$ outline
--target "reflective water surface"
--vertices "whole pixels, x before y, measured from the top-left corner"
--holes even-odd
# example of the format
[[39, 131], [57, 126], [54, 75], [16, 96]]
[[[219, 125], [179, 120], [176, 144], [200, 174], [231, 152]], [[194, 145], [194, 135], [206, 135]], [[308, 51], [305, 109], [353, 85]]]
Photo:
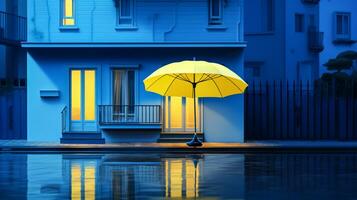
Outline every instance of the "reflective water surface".
[[0, 154], [0, 199], [156, 199], [357, 199], [357, 154], [197, 154], [193, 155], [181, 154], [141, 154], [4, 154]]

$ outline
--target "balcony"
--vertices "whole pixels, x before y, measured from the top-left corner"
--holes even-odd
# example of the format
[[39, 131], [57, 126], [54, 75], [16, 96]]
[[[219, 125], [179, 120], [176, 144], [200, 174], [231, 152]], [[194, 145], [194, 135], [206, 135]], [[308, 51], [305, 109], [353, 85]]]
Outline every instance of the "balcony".
[[21, 41], [26, 41], [27, 37], [27, 18], [9, 13], [4, 12], [0, 11], [0, 44], [2, 44], [14, 46], [20, 46]]
[[99, 124], [102, 129], [156, 129], [161, 129], [162, 119], [161, 105], [102, 105], [98, 105], [99, 117]]
[[323, 51], [324, 47], [323, 41], [324, 39], [324, 33], [317, 30], [318, 29], [314, 27], [310, 27], [309, 29], [308, 36], [308, 44], [310, 51], [314, 52], [315, 53], [319, 53]]

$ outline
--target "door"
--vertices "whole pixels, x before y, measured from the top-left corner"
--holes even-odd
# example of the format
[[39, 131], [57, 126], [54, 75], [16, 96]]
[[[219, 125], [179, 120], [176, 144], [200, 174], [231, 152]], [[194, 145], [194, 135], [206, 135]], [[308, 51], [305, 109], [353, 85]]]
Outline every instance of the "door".
[[[164, 107], [165, 111], [165, 121], [164, 132], [194, 132], [194, 98], [176, 97], [165, 97]], [[197, 132], [201, 132], [201, 106], [199, 106], [199, 102], [197, 99], [196, 104], [196, 112]]]
[[71, 111], [70, 110], [71, 124], [71, 130], [80, 132], [85, 131], [87, 132], [96, 131], [96, 71], [93, 69], [72, 69], [71, 72], [71, 81], [70, 85], [71, 85], [70, 105]]

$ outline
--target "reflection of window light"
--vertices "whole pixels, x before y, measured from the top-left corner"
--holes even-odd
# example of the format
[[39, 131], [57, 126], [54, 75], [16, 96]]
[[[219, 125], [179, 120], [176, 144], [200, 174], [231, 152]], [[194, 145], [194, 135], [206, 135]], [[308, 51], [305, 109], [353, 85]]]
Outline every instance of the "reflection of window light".
[[189, 160], [167, 160], [165, 163], [165, 197], [178, 198], [184, 197], [189, 198], [199, 197], [199, 192], [198, 190], [199, 186], [199, 164], [195, 168], [193, 161]]

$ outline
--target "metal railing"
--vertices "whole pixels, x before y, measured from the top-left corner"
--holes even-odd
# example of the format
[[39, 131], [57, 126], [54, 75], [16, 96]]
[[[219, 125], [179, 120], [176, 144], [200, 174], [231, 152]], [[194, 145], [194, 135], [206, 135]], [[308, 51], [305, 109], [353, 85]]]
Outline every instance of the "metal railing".
[[27, 18], [13, 14], [5, 12], [0, 11], [0, 43], [3, 43], [13, 45], [20, 45], [21, 40], [22, 41], [26, 41], [27, 37]]
[[106, 125], [110, 124], [114, 125], [119, 124], [161, 124], [162, 113], [161, 112], [161, 105], [98, 105], [99, 115], [99, 124], [103, 124]]
[[68, 127], [67, 120], [68, 109], [66, 105], [62, 110], [61, 113], [62, 129], [62, 133], [66, 132], [67, 130], [68, 132], [69, 125]]
[[324, 39], [324, 33], [317, 30], [318, 29], [314, 27], [310, 27], [308, 34], [308, 41], [310, 50], [314, 52], [319, 52], [323, 51], [324, 47], [323, 41]]

